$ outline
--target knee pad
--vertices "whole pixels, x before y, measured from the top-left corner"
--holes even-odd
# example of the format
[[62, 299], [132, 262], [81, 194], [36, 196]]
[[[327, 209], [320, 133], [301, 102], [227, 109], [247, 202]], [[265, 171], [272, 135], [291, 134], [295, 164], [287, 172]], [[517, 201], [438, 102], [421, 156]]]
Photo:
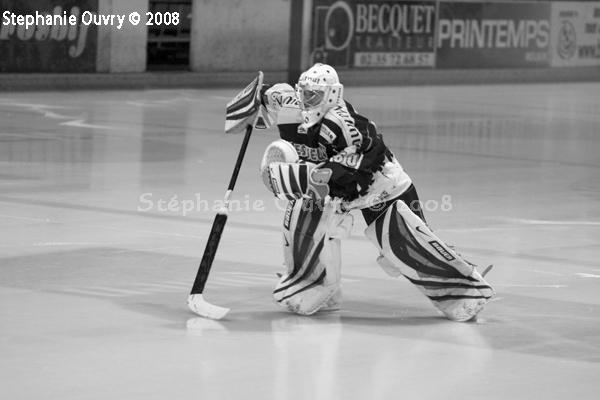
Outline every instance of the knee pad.
[[474, 317], [494, 294], [494, 290], [475, 269], [473, 265], [467, 262], [429, 229], [425, 223], [402, 202], [398, 200], [366, 228], [365, 234], [379, 250], [382, 257], [378, 262], [387, 273], [392, 276], [403, 275], [414, 284], [450, 319], [458, 321], [465, 321]]

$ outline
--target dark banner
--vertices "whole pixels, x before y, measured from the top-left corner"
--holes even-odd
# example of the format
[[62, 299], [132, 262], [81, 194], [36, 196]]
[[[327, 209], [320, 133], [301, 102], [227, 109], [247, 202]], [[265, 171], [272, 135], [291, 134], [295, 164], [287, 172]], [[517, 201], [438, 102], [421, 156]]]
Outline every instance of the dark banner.
[[547, 67], [549, 63], [550, 23], [550, 3], [520, 3], [516, 2], [502, 3], [481, 3], [441, 2], [439, 12], [437, 62], [438, 68], [494, 68], [527, 67]]
[[98, 13], [98, 0], [0, 0], [0, 55], [0, 72], [95, 72], [96, 68], [97, 26], [82, 24], [81, 17], [84, 12]]
[[434, 36], [436, 16], [436, 3], [432, 1], [348, 0], [314, 0], [312, 14], [311, 61], [327, 63], [337, 67], [356, 68], [366, 67], [370, 68], [433, 67], [435, 63], [435, 45]]

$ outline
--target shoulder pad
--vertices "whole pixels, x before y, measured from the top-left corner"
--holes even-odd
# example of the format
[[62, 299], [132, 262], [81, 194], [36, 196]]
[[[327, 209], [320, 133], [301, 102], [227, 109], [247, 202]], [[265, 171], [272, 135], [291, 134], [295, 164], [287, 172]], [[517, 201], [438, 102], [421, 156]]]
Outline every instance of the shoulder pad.
[[291, 85], [284, 83], [278, 83], [269, 88], [265, 93], [267, 109], [270, 111], [277, 111], [283, 107], [290, 106], [294, 107], [299, 108], [299, 103], [296, 97], [295, 92]]
[[355, 121], [346, 108], [342, 106], [336, 106], [328, 111], [324, 117], [323, 123], [330, 131], [334, 133], [337, 138], [344, 139], [343, 147], [351, 146], [354, 145], [358, 147], [362, 142], [362, 135], [355, 125]]

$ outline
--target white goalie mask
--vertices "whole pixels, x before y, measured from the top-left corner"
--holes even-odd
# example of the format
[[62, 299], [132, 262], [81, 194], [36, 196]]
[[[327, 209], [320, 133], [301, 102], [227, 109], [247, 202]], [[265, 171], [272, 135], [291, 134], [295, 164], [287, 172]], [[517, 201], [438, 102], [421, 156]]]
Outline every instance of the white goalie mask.
[[325, 64], [317, 63], [306, 71], [302, 73], [296, 86], [296, 94], [301, 106], [303, 121], [303, 127], [308, 128], [319, 122], [331, 107], [343, 104], [343, 86], [339, 81], [337, 73], [333, 67]]

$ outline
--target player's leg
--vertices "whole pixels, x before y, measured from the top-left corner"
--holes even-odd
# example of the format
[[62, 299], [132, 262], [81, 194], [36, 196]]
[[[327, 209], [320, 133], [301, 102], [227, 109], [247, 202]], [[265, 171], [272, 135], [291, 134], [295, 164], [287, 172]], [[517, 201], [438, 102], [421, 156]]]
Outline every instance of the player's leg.
[[[283, 228], [284, 252], [286, 272], [281, 278], [274, 291], [274, 300], [292, 312], [308, 315], [323, 309], [337, 309], [341, 301], [340, 278], [340, 235], [349, 230], [344, 228], [345, 215], [335, 212], [334, 204], [305, 199], [289, 201], [285, 212]], [[299, 158], [292, 144], [283, 140], [277, 140], [269, 145], [265, 151], [261, 164], [261, 174], [266, 187], [273, 192], [273, 184], [269, 172], [269, 165], [274, 162], [296, 163]]]
[[275, 301], [295, 313], [306, 315], [312, 314], [324, 308], [336, 308], [337, 304], [331, 304], [341, 301], [340, 282], [340, 271], [341, 265], [339, 228], [342, 223], [344, 216], [335, 212], [335, 207], [331, 204], [304, 199], [289, 202], [285, 213], [283, 227], [284, 253], [286, 272], [281, 278], [273, 293]]
[[409, 209], [403, 201], [397, 201], [391, 205], [380, 215], [368, 225], [365, 234], [380, 251], [378, 262], [386, 272], [392, 276], [403, 275], [419, 288], [448, 319], [459, 321], [466, 321], [476, 316], [493, 295], [494, 291], [473, 266], [468, 263], [429, 229], [422, 219]]

